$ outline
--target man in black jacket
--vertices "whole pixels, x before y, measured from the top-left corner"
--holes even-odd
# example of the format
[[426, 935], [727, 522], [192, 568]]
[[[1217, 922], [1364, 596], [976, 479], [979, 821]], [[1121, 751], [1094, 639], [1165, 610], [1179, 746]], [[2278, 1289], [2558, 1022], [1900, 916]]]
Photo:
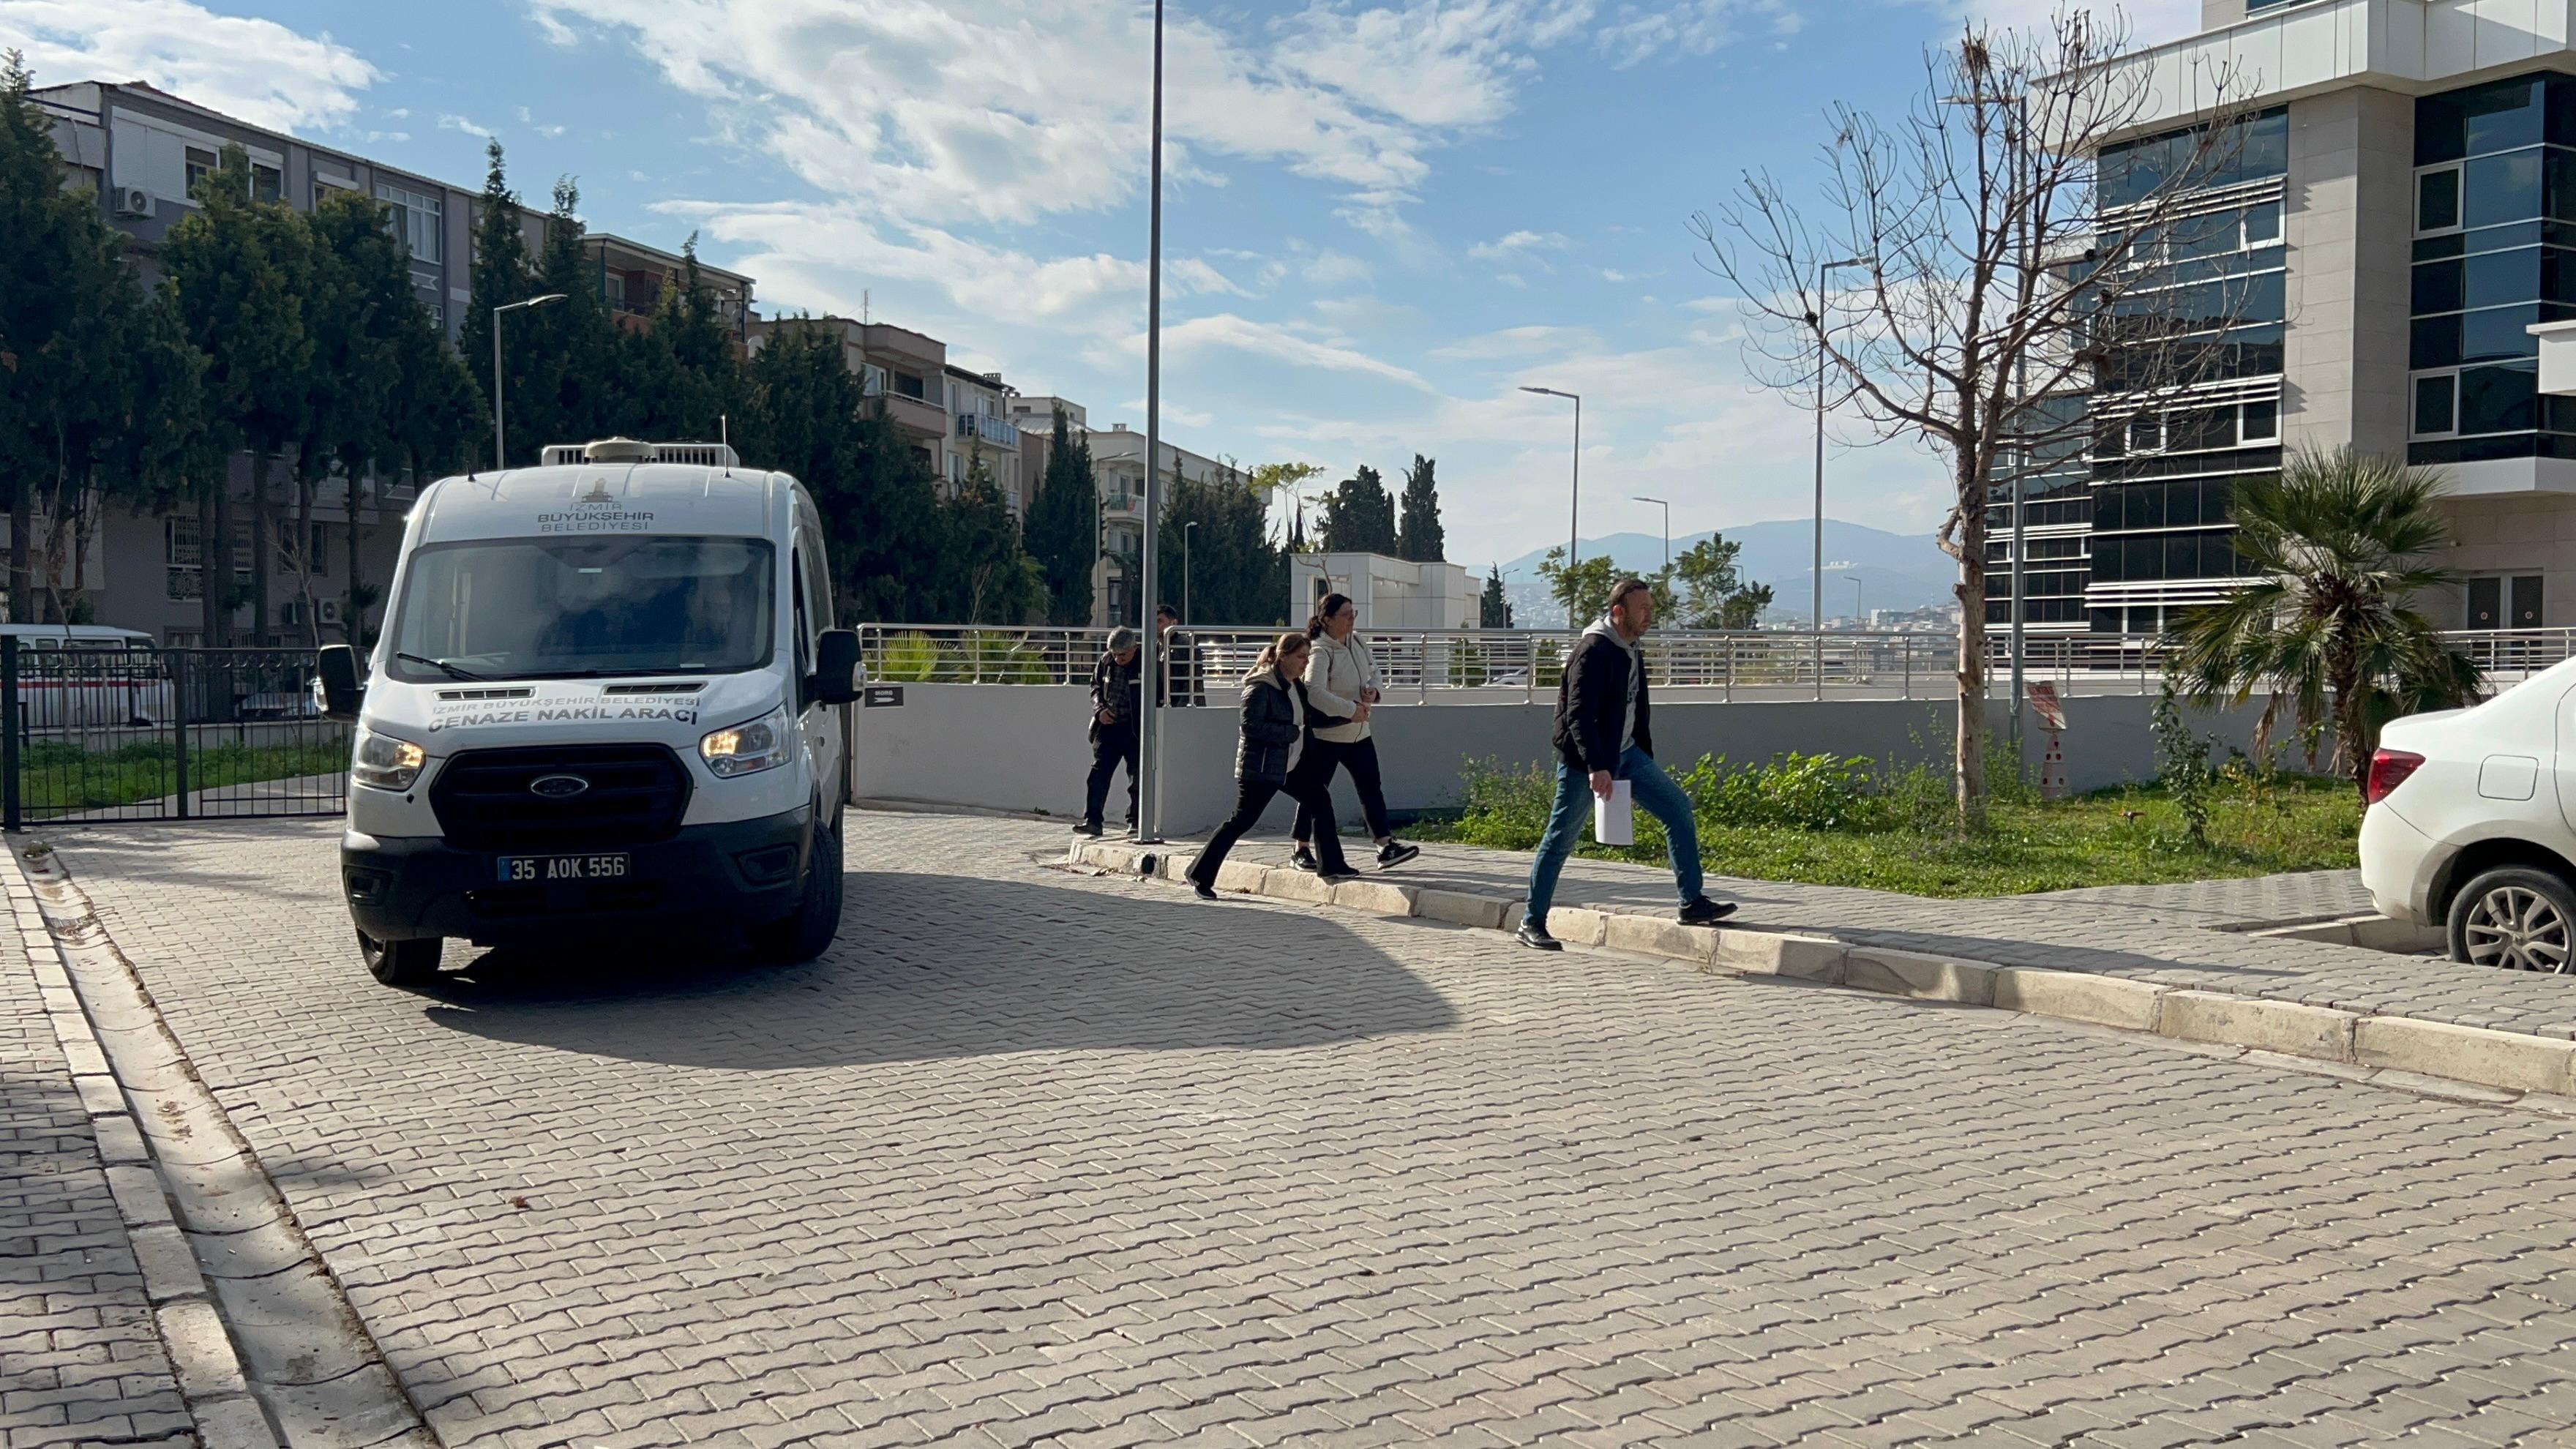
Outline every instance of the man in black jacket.
[[1113, 630], [1094, 672], [1090, 694], [1091, 719], [1089, 736], [1095, 758], [1087, 780], [1085, 812], [1074, 831], [1093, 837], [1103, 833], [1102, 817], [1112, 777], [1123, 763], [1128, 781], [1127, 825], [1132, 833], [1136, 825], [1140, 742], [1141, 672], [1139, 641], [1134, 630], [1123, 627]]
[[1630, 782], [1633, 802], [1664, 824], [1683, 924], [1710, 925], [1734, 912], [1733, 904], [1710, 901], [1702, 892], [1702, 875], [1692, 803], [1653, 759], [1645, 663], [1636, 645], [1653, 623], [1652, 592], [1644, 582], [1630, 577], [1613, 586], [1608, 614], [1584, 632], [1565, 659], [1552, 737], [1558, 753], [1557, 789], [1550, 817], [1533, 864], [1524, 919], [1515, 938], [1532, 949], [1561, 950], [1546, 923], [1560, 871], [1578, 839], [1594, 797], [1608, 799], [1617, 780]]
[[1177, 611], [1168, 602], [1157, 607], [1158, 656], [1163, 662], [1164, 687], [1160, 698], [1168, 708], [1197, 708], [1205, 705], [1196, 648], [1190, 636], [1176, 628], [1179, 618]]

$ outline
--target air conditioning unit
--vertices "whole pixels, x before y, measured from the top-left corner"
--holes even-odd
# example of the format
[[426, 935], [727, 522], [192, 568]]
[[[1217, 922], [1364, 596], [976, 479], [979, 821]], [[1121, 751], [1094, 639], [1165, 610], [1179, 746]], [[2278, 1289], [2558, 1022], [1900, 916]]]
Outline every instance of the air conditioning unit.
[[115, 212], [119, 216], [135, 218], [151, 218], [156, 214], [157, 198], [147, 188], [128, 186], [114, 187]]
[[318, 601], [318, 612], [320, 623], [327, 625], [339, 625], [342, 620], [342, 601], [335, 598], [327, 598]]

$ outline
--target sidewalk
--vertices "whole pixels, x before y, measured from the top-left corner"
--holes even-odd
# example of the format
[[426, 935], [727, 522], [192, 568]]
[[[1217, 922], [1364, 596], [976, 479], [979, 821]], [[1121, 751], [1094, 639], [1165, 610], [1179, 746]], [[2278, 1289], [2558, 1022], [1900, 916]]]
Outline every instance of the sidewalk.
[[[1953, 984], [1930, 990], [1891, 982], [1888, 961], [1866, 968], [1873, 989], [1997, 1005], [2374, 1067], [2398, 1066], [2510, 1090], [2576, 1092], [2576, 979], [2479, 969], [2445, 960], [2246, 933], [2251, 927], [2359, 915], [2370, 909], [2355, 872], [2324, 872], [2158, 886], [2099, 887], [2020, 897], [1943, 900], [1850, 888], [1711, 877], [1707, 893], [1741, 904], [1722, 932], [1666, 931], [1676, 901], [1665, 869], [1576, 858], [1564, 870], [1551, 923], [1570, 940], [1710, 961], [1728, 969], [1770, 970], [1846, 984], [1844, 954], [1902, 952], [1964, 965], [1980, 984], [1958, 988], [1961, 973], [1927, 961], [1894, 962], [1897, 975], [1930, 973]], [[1418, 861], [1392, 872], [1369, 872], [1334, 903], [1481, 925], [1516, 923], [1532, 857], [1527, 853], [1430, 844]], [[1249, 837], [1229, 861], [1230, 887], [1306, 901], [1328, 898], [1313, 877], [1283, 869], [1287, 843], [1276, 835]], [[2035, 1004], [2035, 992], [2068, 990], [2067, 973], [2112, 981], [2085, 990], [2091, 1001], [2061, 1009]], [[1782, 936], [1811, 940], [1811, 966], [1747, 965], [1763, 941], [1777, 964]], [[1112, 868], [1134, 869], [1138, 846], [1119, 844], [1078, 848], [1074, 859]], [[1166, 871], [1193, 853], [1196, 842], [1177, 840], [1162, 848]], [[2399, 1023], [2415, 1024], [2402, 1054], [2383, 1051]], [[2024, 968], [2011, 1000], [1997, 968]]]
[[14, 1449], [102, 1442], [196, 1444], [190, 1418], [154, 1324], [154, 1315], [82, 1093], [50, 1013], [79, 1011], [67, 993], [43, 990], [9, 914], [0, 911], [0, 1442]]

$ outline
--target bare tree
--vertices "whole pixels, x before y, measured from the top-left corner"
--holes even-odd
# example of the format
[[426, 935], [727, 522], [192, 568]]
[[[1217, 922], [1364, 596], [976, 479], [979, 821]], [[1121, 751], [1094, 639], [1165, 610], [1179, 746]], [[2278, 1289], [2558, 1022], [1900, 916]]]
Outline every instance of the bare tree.
[[[1749, 175], [1717, 217], [1693, 217], [1710, 269], [1737, 288], [1750, 323], [1747, 351], [1761, 384], [1831, 408], [1852, 404], [1881, 438], [1909, 437], [1946, 456], [1955, 490], [1939, 542], [1959, 563], [1955, 798], [1962, 827], [1983, 829], [1987, 788], [1985, 753], [1987, 505], [2016, 477], [2060, 465], [2091, 429], [2186, 390], [2224, 366], [2224, 329], [2240, 312], [2245, 289], [2219, 277], [2216, 291], [2175, 286], [2176, 238], [2227, 179], [2241, 150], [2240, 84], [2224, 70], [2194, 75], [2198, 126], [2153, 150], [2151, 175], [2100, 154], [2161, 104], [2149, 68], [2133, 60], [2121, 22], [2063, 9], [2041, 32], [1968, 27], [1954, 46], [1927, 54], [1927, 90], [1892, 128], [1847, 105], [1832, 109], [1819, 207], [1803, 212], [1768, 174]], [[1831, 290], [1822, 266], [1847, 257], [1859, 284]]]

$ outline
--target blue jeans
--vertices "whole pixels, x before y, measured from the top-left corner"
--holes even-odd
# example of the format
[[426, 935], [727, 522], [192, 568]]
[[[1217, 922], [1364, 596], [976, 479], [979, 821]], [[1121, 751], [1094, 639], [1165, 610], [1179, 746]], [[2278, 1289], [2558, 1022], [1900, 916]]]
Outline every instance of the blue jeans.
[[[1703, 878], [1694, 817], [1689, 799], [1650, 755], [1632, 745], [1621, 756], [1613, 777], [1630, 781], [1634, 804], [1661, 822], [1667, 835], [1668, 854], [1680, 903], [1686, 905], [1702, 894]], [[1593, 799], [1588, 772], [1560, 762], [1557, 767], [1557, 789], [1548, 823], [1534, 859], [1527, 895], [1525, 923], [1544, 926], [1562, 868], [1591, 816]]]

